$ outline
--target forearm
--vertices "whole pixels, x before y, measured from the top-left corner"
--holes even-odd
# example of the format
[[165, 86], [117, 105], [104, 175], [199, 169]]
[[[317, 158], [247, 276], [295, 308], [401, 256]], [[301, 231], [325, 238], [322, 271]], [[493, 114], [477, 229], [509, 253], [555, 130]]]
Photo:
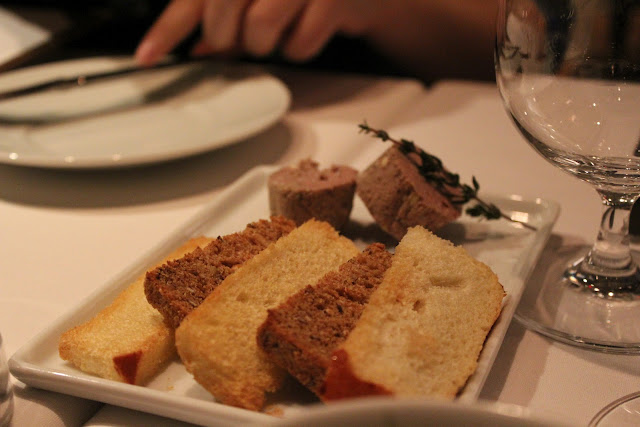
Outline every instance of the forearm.
[[136, 57], [141, 64], [150, 65], [161, 58], [198, 25], [202, 27], [203, 38], [193, 52], [199, 54], [227, 54], [231, 52], [242, 52], [257, 56], [265, 56], [278, 49], [288, 60], [306, 61], [318, 53], [335, 33], [364, 38], [392, 65], [426, 80], [438, 78], [493, 78], [493, 49], [497, 0], [234, 0], [172, 0], [138, 47]]
[[383, 16], [377, 18], [375, 23], [364, 35], [380, 53], [399, 66], [426, 80], [441, 78], [459, 78], [492, 79], [494, 71], [493, 64], [493, 51], [498, 0], [393, 0]]

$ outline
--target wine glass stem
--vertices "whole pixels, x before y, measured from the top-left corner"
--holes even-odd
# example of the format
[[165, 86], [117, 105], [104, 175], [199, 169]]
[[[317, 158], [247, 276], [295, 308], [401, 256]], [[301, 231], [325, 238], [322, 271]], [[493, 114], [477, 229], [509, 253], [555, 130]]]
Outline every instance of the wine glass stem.
[[584, 261], [585, 267], [593, 273], [614, 277], [618, 277], [633, 274], [636, 268], [631, 256], [629, 233], [629, 214], [636, 196], [632, 195], [607, 192], [599, 190], [603, 203], [603, 213], [596, 241]]

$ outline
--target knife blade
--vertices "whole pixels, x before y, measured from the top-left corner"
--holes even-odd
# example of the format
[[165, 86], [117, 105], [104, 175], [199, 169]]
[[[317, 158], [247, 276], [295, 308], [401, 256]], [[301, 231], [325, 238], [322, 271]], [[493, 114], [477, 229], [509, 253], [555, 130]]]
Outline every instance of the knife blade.
[[0, 92], [0, 101], [7, 100], [36, 93], [53, 89], [62, 89], [74, 87], [80, 87], [98, 81], [132, 74], [145, 72], [182, 65], [212, 61], [210, 58], [202, 57], [198, 58], [181, 58], [163, 62], [147, 67], [135, 65], [108, 71], [77, 75], [70, 77], [63, 77], [57, 78], [27, 86], [9, 90], [4, 92]]

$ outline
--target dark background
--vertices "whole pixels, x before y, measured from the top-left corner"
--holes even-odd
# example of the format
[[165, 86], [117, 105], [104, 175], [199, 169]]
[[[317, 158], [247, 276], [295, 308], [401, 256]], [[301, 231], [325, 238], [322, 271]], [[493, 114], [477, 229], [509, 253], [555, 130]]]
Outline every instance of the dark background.
[[[27, 58], [22, 58], [20, 66], [75, 57], [116, 54], [131, 55], [144, 34], [167, 4], [169, 0], [125, 0], [79, 1], [16, 0], [3, 2], [1, 4], [19, 12], [32, 20], [37, 21], [38, 14], [32, 12], [54, 10], [63, 14], [70, 23], [50, 45]], [[402, 71], [393, 67], [379, 55], [364, 41], [359, 39], [335, 36], [319, 56], [303, 64], [287, 64], [302, 68], [309, 67], [346, 72], [368, 73], [400, 76], [405, 75]], [[199, 37], [199, 30], [176, 48], [175, 54], [186, 55], [192, 45]], [[252, 62], [285, 63], [286, 61], [276, 53], [266, 58], [243, 57], [238, 59]]]

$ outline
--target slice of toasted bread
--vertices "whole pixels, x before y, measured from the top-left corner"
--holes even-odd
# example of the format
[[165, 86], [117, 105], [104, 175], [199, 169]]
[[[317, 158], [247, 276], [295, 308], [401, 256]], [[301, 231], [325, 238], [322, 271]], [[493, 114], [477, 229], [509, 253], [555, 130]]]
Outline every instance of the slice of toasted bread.
[[[62, 359], [70, 362], [82, 371], [108, 379], [133, 384], [143, 384], [160, 371], [171, 358], [175, 357], [173, 329], [166, 325], [162, 315], [147, 302], [144, 291], [144, 274], [130, 285], [107, 307], [90, 320], [63, 333], [59, 341], [59, 354]], [[179, 258], [192, 251], [209, 243], [212, 239], [200, 237], [190, 240], [172, 253], [163, 261]]]
[[368, 246], [364, 251], [321, 278], [316, 284], [307, 286], [274, 309], [269, 309], [267, 318], [258, 331], [258, 343], [273, 362], [285, 369], [302, 384], [318, 395], [321, 393], [320, 387], [324, 384], [326, 370], [330, 364], [333, 351], [345, 340], [357, 321], [368, 301], [370, 296], [381, 282], [384, 274], [391, 264], [392, 256], [381, 243], [375, 243]]
[[355, 327], [333, 357], [328, 371], [324, 389], [324, 398], [328, 400], [374, 394], [390, 394], [400, 396], [453, 398], [465, 384], [470, 375], [475, 371], [478, 358], [486, 337], [500, 312], [504, 291], [495, 274], [484, 264], [471, 257], [465, 250], [437, 237], [422, 227], [414, 227], [409, 230], [396, 249], [392, 263], [379, 287], [372, 295]]
[[202, 302], [228, 275], [233, 273], [240, 265], [295, 228], [295, 222], [280, 216], [274, 216], [267, 220], [263, 219], [250, 223], [242, 231], [219, 237], [202, 249], [198, 249], [177, 260], [166, 263], [147, 273], [144, 285], [145, 292], [148, 302], [162, 314], [168, 324], [176, 328], [185, 316]]
[[233, 274], [229, 276], [206, 298], [202, 304], [186, 316], [176, 331], [176, 345], [180, 356], [187, 369], [201, 385], [212, 393], [222, 403], [258, 411], [264, 404], [265, 392], [274, 391], [280, 387], [287, 372], [271, 362], [258, 346], [256, 337], [258, 328], [266, 319], [268, 309], [275, 307], [306, 285], [314, 283], [325, 274], [359, 253], [353, 242], [337, 233], [328, 223], [310, 220], [279, 240], [245, 263]]

